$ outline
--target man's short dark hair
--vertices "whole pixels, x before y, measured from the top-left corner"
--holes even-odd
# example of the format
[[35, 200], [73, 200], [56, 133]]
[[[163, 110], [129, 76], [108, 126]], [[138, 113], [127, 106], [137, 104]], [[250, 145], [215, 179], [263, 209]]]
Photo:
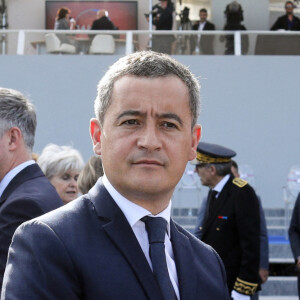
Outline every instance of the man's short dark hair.
[[115, 82], [120, 78], [126, 76], [134, 76], [148, 78], [161, 78], [171, 76], [177, 76], [185, 85], [189, 92], [189, 104], [192, 120], [192, 128], [196, 125], [200, 109], [200, 96], [199, 91], [200, 87], [196, 77], [191, 72], [188, 68], [166, 54], [149, 51], [139, 51], [123, 57], [113, 64], [101, 79], [98, 85], [98, 94], [95, 100], [95, 113], [102, 127], [104, 121], [104, 117], [107, 110], [111, 103], [112, 94]]
[[202, 12], [207, 13], [207, 9], [203, 8], [201, 9], [200, 10], [200, 14]]
[[294, 7], [293, 8], [295, 7], [293, 1], [286, 1], [285, 3], [285, 7], [284, 5], [285, 9], [287, 5], [290, 4]]

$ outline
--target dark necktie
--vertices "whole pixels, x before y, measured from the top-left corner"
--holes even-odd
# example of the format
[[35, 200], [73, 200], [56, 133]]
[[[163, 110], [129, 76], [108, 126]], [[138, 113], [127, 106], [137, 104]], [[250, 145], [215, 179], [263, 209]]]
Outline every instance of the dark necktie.
[[208, 196], [207, 204], [206, 217], [207, 218], [212, 215], [214, 204], [215, 206], [215, 199], [218, 192], [214, 190], [210, 190]]
[[174, 289], [169, 276], [166, 260], [165, 249], [165, 244], [164, 244], [167, 225], [167, 221], [160, 217], [147, 217], [141, 218], [144, 223], [148, 234], [149, 244], [149, 252], [152, 263], [153, 272], [156, 279], [160, 287], [165, 300], [172, 300], [177, 299]]

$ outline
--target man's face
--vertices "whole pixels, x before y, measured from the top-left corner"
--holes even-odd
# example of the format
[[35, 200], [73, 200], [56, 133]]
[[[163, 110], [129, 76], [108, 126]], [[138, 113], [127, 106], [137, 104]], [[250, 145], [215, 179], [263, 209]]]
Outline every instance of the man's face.
[[207, 19], [207, 13], [205, 12], [201, 12], [199, 13], [200, 21], [201, 22], [205, 22]]
[[161, 5], [161, 6], [163, 9], [167, 8], [168, 2], [169, 1], [160, 1]]
[[187, 162], [196, 156], [196, 149], [200, 133], [200, 124], [191, 131], [191, 114], [189, 104], [189, 94], [186, 85], [178, 78], [174, 76], [155, 78], [148, 78], [132, 76], [124, 76], [115, 82], [110, 106], [105, 115], [103, 127], [101, 130], [98, 120], [92, 119], [91, 124], [91, 132], [95, 153], [101, 155], [105, 173], [111, 183], [123, 196], [134, 202], [166, 196], [170, 198], [175, 187], [184, 172]]
[[285, 7], [286, 11], [286, 14], [290, 15], [288, 14], [293, 14], [293, 4], [291, 3], [287, 3]]
[[213, 183], [212, 179], [213, 180], [212, 166], [208, 164], [206, 165], [200, 166], [196, 166], [195, 170], [198, 175], [200, 178], [202, 185], [207, 186], [211, 188], [214, 187]]
[[8, 133], [7, 131], [3, 133], [2, 138], [0, 133], [0, 182], [9, 170], [10, 159], [9, 156], [9, 131]]

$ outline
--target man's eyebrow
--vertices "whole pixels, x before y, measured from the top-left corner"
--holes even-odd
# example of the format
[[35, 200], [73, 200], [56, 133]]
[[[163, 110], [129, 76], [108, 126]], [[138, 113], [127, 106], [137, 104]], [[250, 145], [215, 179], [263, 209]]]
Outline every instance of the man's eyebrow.
[[143, 113], [137, 110], [127, 110], [123, 112], [119, 115], [118, 114], [117, 120], [118, 120], [125, 116], [141, 116], [146, 114], [144, 113]]
[[[177, 114], [169, 113], [165, 113], [161, 114], [157, 114], [157, 117], [161, 119], [172, 119], [176, 121], [177, 121], [182, 127], [183, 123], [181, 119]], [[138, 110], [127, 110], [123, 112], [117, 117], [117, 121], [118, 120], [125, 116], [144, 116], [147, 114]]]
[[178, 115], [171, 113], [165, 113], [163, 114], [158, 115], [159, 118], [162, 118], [173, 119], [178, 122], [182, 127], [183, 123], [181, 119]]

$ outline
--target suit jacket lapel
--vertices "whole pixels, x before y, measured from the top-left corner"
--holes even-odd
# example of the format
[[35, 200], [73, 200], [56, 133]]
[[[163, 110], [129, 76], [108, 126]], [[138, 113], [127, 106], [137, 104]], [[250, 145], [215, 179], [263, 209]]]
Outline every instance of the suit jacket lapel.
[[232, 177], [229, 178], [229, 179], [218, 196], [218, 198], [214, 199], [216, 202], [214, 209], [211, 213], [211, 214], [207, 219], [203, 227], [203, 235], [205, 234], [208, 229], [212, 224], [218, 214], [222, 209], [222, 208], [225, 204], [228, 197], [228, 194], [230, 186], [230, 182], [232, 181]]
[[192, 257], [193, 257], [193, 253], [191, 245], [189, 239], [185, 235], [178, 231], [173, 221], [171, 219], [171, 240], [174, 253], [177, 271], [178, 278], [178, 282], [180, 294], [180, 299], [183, 300], [195, 299], [195, 292], [197, 288], [197, 283], [196, 272]]
[[15, 176], [10, 182], [3, 192], [0, 199], [0, 204], [2, 204], [18, 186], [25, 182], [25, 181], [38, 177], [44, 176], [44, 175], [40, 168], [37, 164], [33, 164], [26, 167]]
[[89, 194], [99, 217], [107, 220], [108, 222], [103, 225], [103, 228], [106, 232], [108, 236], [124, 256], [136, 275], [137, 279], [143, 287], [149, 299], [163, 299], [158, 285], [156, 282], [151, 269], [137, 240], [133, 231], [124, 215], [105, 188], [102, 183], [101, 179], [99, 179], [95, 186], [91, 190]]

